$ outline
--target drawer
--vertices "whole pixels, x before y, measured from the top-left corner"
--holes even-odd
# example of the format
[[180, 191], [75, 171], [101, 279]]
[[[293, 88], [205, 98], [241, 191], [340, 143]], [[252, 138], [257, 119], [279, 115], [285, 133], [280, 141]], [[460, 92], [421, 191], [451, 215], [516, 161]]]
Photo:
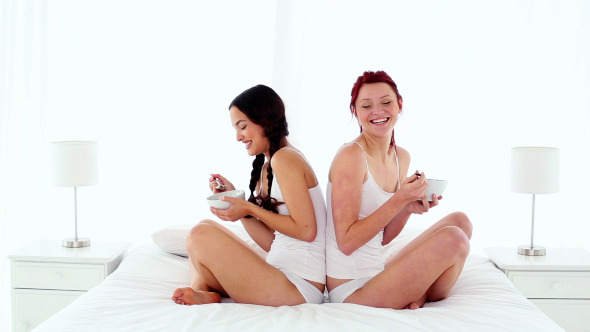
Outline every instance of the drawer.
[[73, 264], [51, 263], [23, 262], [13, 262], [12, 269], [12, 288], [19, 288], [42, 289], [67, 290], [88, 290], [103, 281], [106, 276], [104, 265], [90, 264]]
[[590, 313], [590, 300], [584, 300], [576, 299], [570, 300], [548, 299], [534, 299], [530, 301], [544, 312], [548, 316], [564, 329], [569, 332], [586, 331], [590, 331], [590, 316], [587, 314]]
[[65, 291], [45, 290], [23, 289], [13, 289], [12, 299], [13, 303], [13, 332], [27, 332], [29, 331], [65, 307], [85, 292], [81, 291]]
[[586, 299], [590, 299], [590, 272], [584, 272], [566, 271], [562, 272], [540, 271], [509, 271], [507, 274], [509, 278], [518, 289], [529, 299], [542, 298]]

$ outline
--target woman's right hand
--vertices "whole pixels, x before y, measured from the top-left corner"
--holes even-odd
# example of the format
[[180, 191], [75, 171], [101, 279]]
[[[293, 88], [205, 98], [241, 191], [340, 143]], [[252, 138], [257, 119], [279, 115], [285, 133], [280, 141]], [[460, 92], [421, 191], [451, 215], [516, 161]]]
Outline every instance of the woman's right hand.
[[396, 196], [402, 199], [406, 204], [416, 201], [420, 201], [425, 198], [425, 194], [428, 184], [424, 173], [419, 174], [413, 174], [404, 181], [394, 197]]
[[[213, 173], [211, 174], [210, 175], [209, 182], [209, 186], [211, 190], [214, 194], [227, 191], [235, 190], [235, 188], [233, 184], [227, 179], [219, 174], [215, 174]], [[221, 184], [225, 186], [225, 188], [221, 189], [217, 189], [217, 188], [219, 184]], [[219, 180], [220, 183], [218, 183]]]

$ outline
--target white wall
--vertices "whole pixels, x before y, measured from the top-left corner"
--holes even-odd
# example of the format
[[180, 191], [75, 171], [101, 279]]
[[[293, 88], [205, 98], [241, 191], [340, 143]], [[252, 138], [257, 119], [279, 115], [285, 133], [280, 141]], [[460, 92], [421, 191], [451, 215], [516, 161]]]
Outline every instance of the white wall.
[[[72, 190], [52, 186], [47, 176], [49, 141], [91, 138], [99, 142], [100, 184], [78, 189], [79, 233], [94, 240], [150, 241], [150, 233], [169, 224], [191, 223], [210, 216], [205, 205], [209, 172], [225, 173], [240, 187], [247, 187], [251, 160], [234, 137], [226, 107], [239, 92], [258, 83], [270, 85], [285, 99], [292, 140], [307, 154], [325, 188], [331, 159], [340, 145], [358, 135], [358, 128], [348, 109], [351, 85], [364, 70], [386, 70], [397, 82], [404, 101], [404, 113], [396, 130], [396, 141], [412, 154], [412, 167], [432, 176], [450, 180], [442, 205], [425, 215], [413, 218], [411, 224], [425, 227], [450, 211], [465, 210], [474, 222], [473, 247], [515, 246], [529, 242], [531, 197], [509, 192], [510, 147], [525, 145], [547, 145], [561, 148], [561, 192], [537, 197], [536, 242], [548, 246], [576, 246], [590, 249], [585, 235], [590, 214], [585, 207], [590, 199], [590, 119], [590, 3], [581, 1], [362, 1], [216, 1], [73, 1], [45, 2], [2, 0], [2, 57], [0, 159], [0, 221], [3, 257], [28, 241], [42, 237], [59, 239], [73, 234]], [[9, 298], [9, 263], [2, 261], [1, 299]], [[1, 322], [7, 321], [9, 303], [3, 300]]]

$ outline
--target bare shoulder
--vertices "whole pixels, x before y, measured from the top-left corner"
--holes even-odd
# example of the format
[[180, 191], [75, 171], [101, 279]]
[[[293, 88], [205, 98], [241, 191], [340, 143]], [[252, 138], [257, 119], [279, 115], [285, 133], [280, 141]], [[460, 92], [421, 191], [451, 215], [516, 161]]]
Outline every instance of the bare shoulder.
[[344, 173], [358, 173], [358, 175], [363, 176], [366, 169], [366, 155], [360, 145], [353, 142], [345, 144], [339, 149], [334, 158], [330, 170], [330, 180], [335, 174], [341, 175]]
[[397, 146], [397, 151], [398, 157], [401, 161], [401, 159], [409, 161], [410, 160], [410, 156], [409, 152], [405, 149], [399, 146]]
[[317, 179], [314, 171], [301, 152], [297, 150], [289, 148], [287, 149], [283, 148], [276, 152], [271, 159], [271, 165], [278, 178], [280, 178], [284, 181], [289, 181], [286, 179], [303, 179], [309, 189], [310, 188], [317, 186]]
[[284, 148], [279, 150], [272, 156], [271, 161], [271, 165], [274, 170], [285, 168], [286, 169], [296, 167], [294, 168], [305, 167], [306, 163], [303, 156], [300, 152], [293, 149], [288, 148]]
[[352, 143], [347, 143], [342, 146], [338, 151], [335, 156], [334, 161], [346, 161], [365, 160], [366, 156], [361, 146], [355, 142], [350, 142]]
[[410, 155], [408, 151], [403, 148], [397, 145], [397, 149], [396, 149], [400, 165], [402, 176], [402, 180], [405, 179], [405, 175], [406, 173], [407, 175], [410, 162]]

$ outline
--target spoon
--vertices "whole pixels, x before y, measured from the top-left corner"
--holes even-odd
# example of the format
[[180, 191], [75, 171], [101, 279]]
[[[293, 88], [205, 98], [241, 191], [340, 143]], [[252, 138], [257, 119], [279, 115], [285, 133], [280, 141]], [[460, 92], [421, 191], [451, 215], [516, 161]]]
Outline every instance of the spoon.
[[226, 189], [226, 185], [223, 184], [220, 179], [219, 179], [215, 177], [214, 179], [217, 184], [217, 187], [216, 185], [215, 189], [220, 190], [224, 190]]

